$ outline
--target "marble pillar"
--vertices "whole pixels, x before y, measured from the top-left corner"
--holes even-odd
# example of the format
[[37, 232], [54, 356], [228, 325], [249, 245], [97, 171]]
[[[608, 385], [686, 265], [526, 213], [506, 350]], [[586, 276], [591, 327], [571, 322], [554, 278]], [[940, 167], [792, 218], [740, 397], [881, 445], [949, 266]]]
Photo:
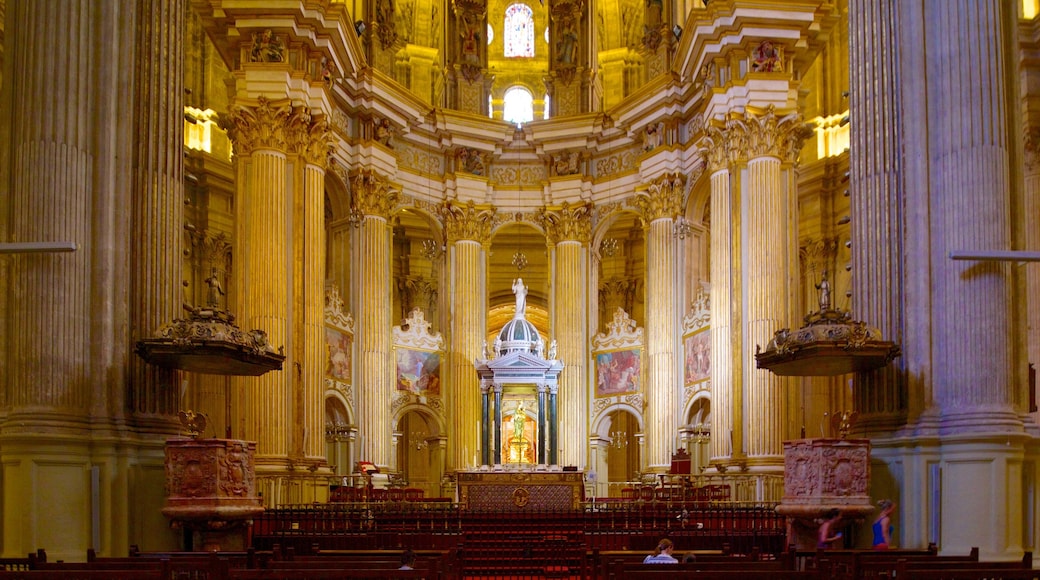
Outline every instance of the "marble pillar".
[[472, 466], [479, 442], [478, 424], [480, 416], [479, 381], [473, 363], [481, 354], [486, 339], [484, 335], [487, 326], [486, 255], [484, 244], [490, 239], [490, 226], [493, 214], [489, 209], [479, 208], [471, 203], [465, 205], [448, 202], [441, 206], [441, 214], [444, 220], [446, 235], [451, 254], [451, 317], [453, 329], [449, 353], [450, 371], [446, 392], [447, 406], [452, 409], [451, 440], [454, 446], [449, 448], [447, 470], [459, 470]]
[[391, 363], [391, 338], [392, 316], [390, 268], [392, 235], [388, 219], [401, 194], [392, 188], [386, 178], [372, 171], [364, 170], [353, 175], [351, 180], [355, 206], [364, 215], [359, 229], [355, 257], [356, 263], [363, 263], [368, 274], [357, 280], [358, 343], [357, 388], [357, 423], [359, 427], [359, 460], [372, 462], [384, 470], [397, 468], [391, 462], [391, 410], [389, 405], [395, 388], [395, 380]]
[[646, 430], [647, 435], [645, 464], [650, 471], [665, 472], [670, 468], [671, 454], [675, 451], [679, 420], [681, 379], [677, 367], [677, 353], [681, 352], [678, 342], [678, 321], [682, 311], [678, 304], [677, 273], [677, 240], [673, 231], [675, 220], [680, 214], [685, 190], [686, 177], [681, 174], [667, 174], [650, 183], [645, 194], [636, 196], [632, 202], [640, 210], [646, 229], [647, 264], [646, 313], [647, 338], [646, 353], [647, 370], [645, 390], [647, 397]]
[[559, 417], [560, 441], [564, 442], [559, 460], [561, 465], [574, 465], [583, 468], [586, 464], [586, 418], [588, 414], [588, 398], [584, 395], [586, 382], [584, 361], [588, 359], [585, 336], [588, 329], [588, 248], [591, 238], [590, 206], [586, 205], [571, 207], [565, 204], [557, 210], [547, 210], [542, 213], [542, 221], [546, 228], [549, 240], [555, 249], [553, 253], [554, 307], [553, 339], [558, 343], [557, 358], [564, 362], [565, 366], [559, 378]]

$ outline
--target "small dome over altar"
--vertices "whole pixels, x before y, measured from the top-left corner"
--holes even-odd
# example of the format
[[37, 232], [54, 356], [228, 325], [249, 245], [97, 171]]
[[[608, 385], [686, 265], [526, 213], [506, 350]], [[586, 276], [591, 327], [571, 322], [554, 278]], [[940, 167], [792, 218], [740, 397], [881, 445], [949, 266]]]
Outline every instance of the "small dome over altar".
[[498, 356], [503, 356], [515, 352], [525, 352], [536, 353], [541, 351], [544, 347], [544, 343], [538, 331], [532, 323], [523, 318], [521, 313], [521, 317], [514, 318], [505, 324], [499, 334], [495, 344], [495, 350]]

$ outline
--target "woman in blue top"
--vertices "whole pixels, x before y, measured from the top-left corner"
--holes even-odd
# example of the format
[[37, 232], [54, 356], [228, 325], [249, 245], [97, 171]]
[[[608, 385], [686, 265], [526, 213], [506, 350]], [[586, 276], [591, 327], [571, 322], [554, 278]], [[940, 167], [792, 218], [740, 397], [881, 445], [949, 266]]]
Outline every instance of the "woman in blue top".
[[878, 504], [881, 511], [878, 517], [873, 524], [872, 528], [873, 532], [873, 548], [876, 550], [885, 550], [889, 549], [891, 542], [891, 536], [894, 530], [890, 517], [895, 508], [895, 504], [890, 500], [885, 499], [880, 501]]
[[678, 560], [671, 555], [674, 548], [672, 541], [666, 538], [662, 538], [659, 542], [653, 555], [649, 555], [644, 559], [643, 563], [656, 564], [671, 564], [678, 563]]

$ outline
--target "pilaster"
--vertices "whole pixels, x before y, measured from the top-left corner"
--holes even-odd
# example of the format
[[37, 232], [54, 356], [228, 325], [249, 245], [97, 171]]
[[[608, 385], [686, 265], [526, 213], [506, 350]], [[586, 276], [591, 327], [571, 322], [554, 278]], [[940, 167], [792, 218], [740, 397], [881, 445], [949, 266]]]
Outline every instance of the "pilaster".
[[541, 221], [545, 226], [550, 243], [554, 244], [554, 337], [559, 346], [558, 358], [566, 364], [559, 378], [558, 424], [560, 428], [559, 441], [563, 442], [559, 464], [585, 467], [587, 459], [587, 424], [589, 415], [584, 361], [588, 360], [585, 337], [588, 330], [588, 250], [591, 237], [591, 208], [587, 203], [572, 207], [565, 203], [559, 208], [542, 210]]

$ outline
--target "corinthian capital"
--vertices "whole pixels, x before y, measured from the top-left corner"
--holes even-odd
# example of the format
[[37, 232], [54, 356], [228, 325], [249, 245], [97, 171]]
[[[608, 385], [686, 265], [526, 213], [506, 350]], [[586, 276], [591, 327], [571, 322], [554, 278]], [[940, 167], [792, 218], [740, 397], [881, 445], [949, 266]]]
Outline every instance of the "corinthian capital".
[[329, 127], [327, 119], [323, 116], [315, 118], [304, 108], [300, 108], [291, 116], [289, 126], [290, 149], [301, 157], [306, 163], [325, 168], [327, 164], [329, 152], [333, 144], [333, 134]]
[[490, 238], [491, 225], [494, 219], [495, 215], [490, 207], [477, 207], [472, 200], [463, 205], [452, 201], [445, 201], [439, 208], [439, 212], [444, 221], [446, 236], [449, 243], [454, 243], [460, 240], [470, 240], [477, 241], [483, 244]]
[[637, 208], [642, 215], [642, 219], [647, 224], [658, 219], [665, 218], [675, 219], [682, 211], [682, 204], [685, 188], [686, 177], [679, 173], [672, 173], [661, 176], [649, 185], [646, 193], [638, 195], [629, 200], [628, 204]]
[[564, 241], [577, 241], [587, 245], [591, 239], [591, 216], [592, 208], [590, 204], [584, 203], [571, 207], [568, 202], [564, 202], [558, 209], [551, 210], [547, 208], [541, 208], [538, 217], [545, 229], [550, 242], [554, 244]]
[[293, 110], [288, 99], [274, 103], [262, 96], [258, 98], [256, 106], [239, 104], [232, 106], [230, 112], [220, 119], [220, 124], [227, 132], [237, 155], [247, 156], [257, 149], [272, 149], [283, 152], [287, 151], [289, 140], [288, 133]]
[[806, 139], [812, 135], [812, 125], [802, 122], [802, 117], [796, 111], [781, 118], [776, 115], [774, 107], [770, 106], [763, 114], [757, 115], [745, 111], [743, 119], [733, 119], [734, 130], [742, 130], [746, 135], [746, 159], [752, 159], [762, 157], [775, 157], [784, 162], [795, 162]]
[[355, 208], [363, 214], [388, 218], [392, 210], [398, 202], [400, 197], [400, 192], [394, 189], [386, 178], [371, 170], [361, 170], [354, 174], [351, 180], [352, 192]]
[[699, 149], [705, 160], [706, 165], [711, 173], [728, 168], [728, 163], [731, 158], [730, 149], [730, 144], [726, 129], [710, 122], [705, 128], [705, 135], [701, 139], [698, 144]]

